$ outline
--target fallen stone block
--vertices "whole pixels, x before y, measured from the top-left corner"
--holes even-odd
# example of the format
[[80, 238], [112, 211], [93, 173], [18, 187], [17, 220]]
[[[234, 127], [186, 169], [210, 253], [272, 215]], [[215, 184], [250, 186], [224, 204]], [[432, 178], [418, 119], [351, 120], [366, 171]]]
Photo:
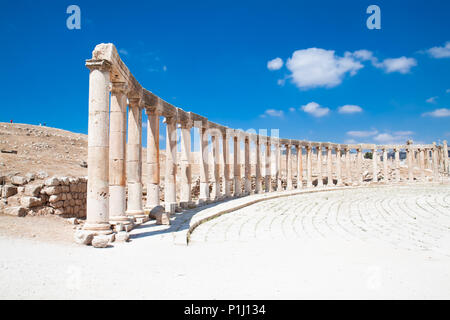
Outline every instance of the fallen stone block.
[[28, 181], [25, 177], [19, 176], [14, 176], [12, 177], [11, 178], [11, 183], [14, 185], [20, 186], [25, 185]]
[[88, 245], [89, 245], [92, 243], [94, 236], [94, 234], [90, 232], [83, 230], [77, 230], [74, 235], [74, 239], [77, 244]]
[[129, 233], [124, 231], [120, 231], [122, 232], [118, 232], [115, 237], [116, 241], [122, 242], [126, 242], [129, 241], [130, 237]]
[[30, 208], [38, 206], [40, 206], [42, 203], [41, 199], [40, 199], [36, 197], [30, 197], [26, 196], [28, 197], [22, 197], [21, 200], [21, 205], [26, 208]]
[[45, 180], [44, 184], [47, 186], [58, 186], [60, 183], [59, 179], [57, 177], [54, 177], [50, 178], [46, 180]]
[[42, 186], [40, 185], [28, 185], [26, 186], [25, 187], [25, 192], [24, 190], [25, 195], [30, 196], [37, 197], [39, 195], [42, 188]]
[[14, 216], [23, 217], [27, 215], [28, 211], [28, 209], [23, 207], [15, 206], [17, 207], [8, 207], [4, 209], [4, 213], [10, 215]]
[[170, 225], [170, 214], [165, 212], [161, 212], [163, 213], [158, 213], [155, 215], [156, 223], [156, 224], [161, 225]]
[[4, 185], [2, 189], [2, 196], [3, 198], [7, 198], [12, 196], [16, 194], [17, 194], [17, 187], [12, 185]]
[[92, 241], [92, 246], [96, 248], [106, 248], [110, 243], [114, 241], [114, 234], [110, 235], [102, 235], [94, 236], [93, 240]]

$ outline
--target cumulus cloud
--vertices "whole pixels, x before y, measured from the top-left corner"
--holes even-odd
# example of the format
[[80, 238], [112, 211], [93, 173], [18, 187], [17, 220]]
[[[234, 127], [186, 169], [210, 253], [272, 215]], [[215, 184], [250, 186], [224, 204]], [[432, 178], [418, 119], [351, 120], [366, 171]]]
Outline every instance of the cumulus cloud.
[[284, 112], [281, 110], [272, 109], [268, 109], [260, 116], [264, 118], [268, 116], [275, 117], [282, 117], [284, 116]]
[[268, 61], [267, 66], [268, 69], [272, 71], [275, 70], [279, 70], [283, 65], [284, 64], [282, 59], [278, 57], [272, 60]]
[[363, 111], [363, 110], [360, 106], [354, 105], [345, 105], [338, 108], [338, 112], [342, 114], [348, 114], [359, 113]]
[[352, 54], [354, 57], [363, 61], [366, 61], [374, 59], [373, 53], [371, 51], [363, 49], [364, 50], [358, 50], [352, 53]]
[[436, 103], [436, 99], [439, 97], [436, 96], [434, 97], [432, 97], [426, 100], [427, 103], [434, 104]]
[[443, 58], [449, 58], [450, 56], [450, 41], [447, 41], [444, 46], [440, 47], [435, 47], [431, 48], [428, 50], [426, 51], [434, 58], [438, 58], [436, 59]]
[[411, 137], [414, 133], [411, 131], [397, 131], [392, 134], [390, 133], [381, 133], [375, 136], [373, 139], [375, 142], [385, 144], [399, 144], [404, 143], [411, 138]]
[[330, 111], [330, 109], [325, 107], [321, 107], [318, 103], [315, 102], [311, 102], [301, 107], [301, 111], [302, 110], [305, 112], [310, 114], [315, 117], [322, 117], [327, 115]]
[[342, 81], [346, 74], [354, 75], [364, 66], [350, 54], [342, 57], [336, 55], [334, 50], [326, 50], [318, 48], [308, 48], [310, 49], [298, 50], [293, 53], [292, 57], [287, 60], [286, 66], [291, 73], [292, 81], [301, 89], [308, 89], [318, 87], [325, 87], [330, 88], [339, 85]]
[[348, 130], [347, 135], [360, 138], [373, 136], [379, 133], [378, 132], [377, 130], [373, 130], [371, 131], [349, 131]]
[[440, 108], [442, 109], [437, 109], [431, 112], [427, 112], [422, 114], [422, 116], [440, 117], [449, 117], [450, 115], [450, 109], [444, 108]]
[[404, 57], [396, 58], [390, 58], [386, 59], [381, 62], [377, 62], [376, 60], [373, 61], [373, 65], [378, 68], [383, 69], [387, 73], [400, 72], [398, 73], [404, 74], [409, 73], [412, 67], [417, 66], [417, 62], [416, 59], [403, 56]]

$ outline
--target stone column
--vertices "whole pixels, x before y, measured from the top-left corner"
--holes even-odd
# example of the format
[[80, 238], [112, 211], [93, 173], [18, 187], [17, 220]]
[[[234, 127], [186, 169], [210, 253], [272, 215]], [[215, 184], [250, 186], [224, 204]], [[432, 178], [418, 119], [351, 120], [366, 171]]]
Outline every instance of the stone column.
[[220, 153], [219, 155], [220, 149], [219, 138], [216, 131], [211, 135], [212, 149], [213, 163], [212, 186], [212, 200], [218, 200], [221, 198], [220, 187]]
[[358, 147], [357, 152], [357, 157], [356, 161], [357, 165], [357, 183], [358, 185], [362, 184], [363, 180], [362, 171], [362, 161], [363, 163], [362, 148], [360, 147]]
[[192, 179], [192, 170], [191, 165], [192, 161], [191, 156], [191, 133], [192, 123], [188, 121], [189, 122], [181, 123], [181, 155], [180, 162], [181, 173], [180, 203], [180, 207], [187, 208], [192, 205], [191, 191]]
[[271, 145], [270, 138], [268, 138], [266, 143], [265, 158], [265, 173], [264, 171], [265, 177], [265, 192], [269, 192], [273, 191], [271, 175]]
[[332, 148], [329, 146], [326, 147], [327, 153], [327, 186], [333, 186], [334, 184], [333, 180], [332, 165]]
[[444, 168], [444, 172], [448, 174], [450, 169], [449, 166], [448, 148], [447, 142], [445, 139], [443, 142], [443, 154]]
[[86, 62], [86, 66], [90, 69], [89, 82], [89, 118], [88, 141], [88, 173], [87, 196], [87, 218], [83, 229], [96, 234], [108, 234], [112, 233], [109, 221], [109, 201], [108, 197], [109, 191], [109, 101], [110, 69], [111, 65], [106, 61], [95, 61], [91, 60]]
[[414, 151], [412, 148], [412, 142], [408, 140], [406, 149], [407, 155], [408, 174], [408, 181], [412, 182], [413, 180], [414, 182], [413, 171], [414, 161], [413, 159], [414, 155]]
[[230, 169], [229, 148], [229, 141], [228, 136], [226, 132], [222, 132], [222, 148], [223, 166], [224, 196], [228, 199], [231, 195], [231, 188]]
[[292, 165], [292, 147], [289, 143], [285, 145], [286, 149], [286, 180], [287, 178], [286, 190], [292, 190], [293, 188], [293, 184]]
[[244, 152], [245, 152], [244, 156], [245, 160], [244, 173], [244, 186], [245, 194], [249, 195], [251, 192], [251, 175], [250, 154], [250, 140], [248, 134], [244, 139]]
[[303, 188], [303, 175], [302, 150], [303, 152], [301, 144], [296, 146], [297, 156], [297, 189], [299, 189]]
[[174, 214], [177, 206], [176, 189], [177, 158], [177, 138], [176, 121], [176, 117], [166, 117], [166, 151], [165, 174], [165, 186], [164, 195], [165, 209], [166, 213], [170, 214]]
[[261, 170], [261, 154], [260, 143], [261, 145], [260, 137], [261, 136], [257, 135], [256, 140], [256, 144], [255, 148], [256, 152], [256, 157], [255, 174], [256, 180], [255, 189], [255, 193], [261, 193], [262, 189]]
[[162, 207], [160, 205], [160, 191], [159, 187], [160, 183], [160, 157], [159, 150], [160, 152], [159, 139], [159, 114], [154, 111], [146, 110], [147, 118], [147, 189], [147, 198], [145, 207], [145, 211], [154, 216], [157, 213], [162, 211]]
[[419, 148], [418, 150], [419, 154], [419, 164], [421, 180], [423, 181], [427, 180], [425, 178], [425, 162], [424, 164], [425, 158], [425, 153], [423, 148]]
[[311, 146], [306, 146], [306, 151], [307, 161], [306, 166], [307, 164], [307, 188], [309, 188], [313, 187], [312, 180], [312, 150]]
[[200, 142], [200, 188], [199, 201], [198, 199], [199, 204], [206, 203], [210, 200], [209, 185], [208, 162], [208, 136], [206, 127], [199, 128]]
[[141, 99], [137, 98], [129, 98], [128, 127], [127, 161], [127, 176], [128, 194], [127, 215], [132, 216], [135, 218], [146, 218], [143, 208], [142, 199], [142, 118]]
[[342, 157], [341, 148], [339, 145], [335, 150], [336, 156], [336, 164], [337, 178], [337, 182], [336, 186], [341, 186], [343, 185], [342, 180], [342, 166], [341, 161]]
[[123, 225], [132, 223], [130, 219], [126, 214], [126, 164], [125, 160], [126, 154], [126, 141], [127, 119], [127, 84], [123, 82], [112, 82], [110, 114], [110, 138], [109, 161], [109, 218], [111, 224], [122, 223]]
[[241, 180], [240, 153], [240, 138], [239, 134], [235, 134], [233, 138], [233, 148], [234, 146], [233, 155], [234, 159], [233, 163], [234, 169], [234, 196], [240, 196], [241, 194]]
[[377, 159], [378, 155], [377, 154], [377, 148], [375, 145], [372, 149], [372, 155], [373, 173], [373, 182], [378, 182], [378, 174]]
[[395, 180], [396, 182], [400, 182], [400, 161], [399, 148], [397, 147], [394, 149], [395, 153]]
[[277, 191], [281, 191], [282, 189], [281, 169], [281, 147], [279, 139], [276, 144], [276, 175], [277, 187]]
[[317, 162], [318, 178], [318, 182], [317, 186], [320, 187], [324, 186], [323, 185], [322, 165], [322, 147], [321, 145], [316, 147], [317, 155]]
[[382, 149], [383, 153], [383, 170], [384, 182], [388, 183], [388, 153], [386, 148], [384, 148]]
[[433, 181], [437, 182], [439, 179], [439, 167], [438, 150], [435, 142], [433, 142], [432, 156], [433, 166]]
[[352, 184], [352, 178], [351, 163], [351, 159], [350, 148], [346, 147], [348, 148], [345, 148], [345, 156], [346, 174], [346, 178], [347, 184]]

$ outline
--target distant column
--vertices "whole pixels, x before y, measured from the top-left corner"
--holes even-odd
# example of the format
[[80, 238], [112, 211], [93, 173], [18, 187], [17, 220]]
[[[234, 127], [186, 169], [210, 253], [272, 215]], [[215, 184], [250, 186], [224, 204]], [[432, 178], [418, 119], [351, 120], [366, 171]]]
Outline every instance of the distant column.
[[384, 181], [387, 182], [388, 182], [388, 153], [386, 148], [383, 148], [383, 173]]
[[438, 150], [435, 142], [433, 142], [432, 156], [433, 166], [433, 179], [436, 183], [439, 179], [439, 167]]
[[219, 153], [220, 149], [220, 146], [217, 134], [215, 131], [211, 136], [212, 148], [213, 163], [212, 186], [212, 200], [219, 200], [221, 196], [220, 191], [220, 174], [219, 176], [220, 170], [220, 157]]
[[266, 143], [265, 162], [265, 192], [269, 192], [273, 191], [271, 180], [271, 143], [270, 138], [268, 138]]
[[165, 211], [169, 214], [174, 214], [176, 210], [177, 203], [176, 194], [176, 184], [177, 162], [177, 140], [176, 121], [176, 117], [166, 117], [166, 142], [165, 185], [164, 195], [165, 205]]
[[184, 208], [188, 208], [192, 201], [191, 196], [192, 173], [191, 162], [192, 162], [191, 155], [191, 133], [192, 123], [188, 121], [189, 122], [181, 123], [181, 129], [180, 127], [181, 135], [181, 151], [180, 166], [181, 170], [180, 172], [181, 176], [180, 197], [180, 206]]
[[95, 234], [108, 234], [112, 233], [109, 221], [109, 201], [108, 197], [109, 189], [109, 110], [110, 100], [109, 96], [110, 72], [111, 65], [106, 61], [87, 61], [86, 66], [90, 69], [89, 82], [89, 118], [88, 141], [88, 174], [87, 197], [87, 219], [83, 229], [91, 232]]
[[322, 166], [322, 146], [320, 145], [316, 147], [317, 155], [317, 164], [318, 178], [318, 182], [317, 186], [320, 187], [324, 186], [323, 185]]
[[299, 189], [303, 188], [303, 171], [302, 154], [303, 150], [302, 149], [302, 145], [298, 145], [296, 146], [297, 156], [297, 189]]
[[229, 141], [228, 137], [227, 132], [222, 132], [222, 152], [223, 170], [224, 192], [224, 196], [228, 198], [229, 197], [231, 196], [231, 188], [230, 169], [229, 148]]
[[373, 182], [378, 182], [378, 174], [377, 157], [378, 157], [377, 152], [377, 148], [375, 145], [372, 150], [372, 155], [373, 173]]
[[126, 82], [114, 82], [112, 85], [111, 95], [110, 118], [110, 138], [109, 161], [109, 215], [111, 224], [115, 224], [119, 223], [126, 224], [130, 224], [131, 220], [126, 214], [126, 152], [127, 109], [127, 98], [126, 94], [128, 90]]
[[208, 163], [209, 159], [208, 154], [208, 139], [207, 128], [204, 123], [200, 129], [199, 127], [200, 143], [200, 184], [199, 204], [206, 203], [210, 200], [209, 183]]
[[427, 180], [425, 178], [425, 153], [423, 148], [419, 148], [418, 150], [419, 154], [419, 163], [421, 179], [423, 181]]
[[289, 143], [285, 145], [286, 149], [286, 180], [287, 178], [286, 190], [291, 190], [293, 189], [293, 185], [292, 164], [292, 147]]
[[244, 139], [244, 156], [245, 160], [244, 173], [245, 177], [244, 178], [244, 188], [245, 192], [247, 195], [251, 193], [251, 176], [250, 155], [250, 142], [249, 137], [247, 134]]
[[342, 157], [341, 148], [339, 145], [335, 150], [336, 156], [336, 166], [337, 182], [336, 186], [341, 186], [343, 185], [342, 178], [342, 165], [341, 161]]
[[450, 169], [449, 166], [448, 148], [447, 142], [445, 139], [443, 142], [443, 149], [444, 167], [444, 172], [448, 174]]
[[346, 175], [346, 180], [348, 184], [352, 184], [352, 180], [351, 163], [351, 159], [350, 148], [346, 147], [345, 150], [345, 157]]
[[312, 180], [312, 147], [308, 145], [309, 146], [306, 146], [307, 166], [307, 188], [309, 188], [313, 187]]
[[233, 153], [234, 160], [233, 164], [234, 168], [234, 196], [240, 196], [241, 194], [241, 176], [240, 169], [241, 171], [240, 162], [240, 140], [239, 133], [233, 137], [234, 148]]
[[261, 147], [260, 149], [261, 140], [259, 135], [257, 135], [256, 138], [256, 144], [255, 148], [256, 156], [255, 175], [256, 180], [255, 185], [255, 193], [261, 193], [262, 188], [261, 171]]
[[406, 150], [407, 154], [408, 175], [408, 179], [410, 182], [414, 181], [413, 172], [414, 161], [413, 159], [414, 155], [414, 151], [412, 148], [412, 141], [408, 141], [407, 144]]
[[334, 185], [332, 167], [332, 150], [331, 146], [327, 146], [326, 148], [327, 152], [327, 186], [332, 186]]
[[144, 213], [142, 201], [142, 119], [141, 98], [129, 98], [128, 127], [127, 161], [127, 176], [128, 194], [127, 215], [133, 216], [135, 218], [144, 218], [148, 216]]
[[276, 175], [277, 187], [277, 191], [280, 191], [284, 189], [282, 189], [281, 164], [281, 147], [280, 142], [281, 141], [277, 140], [276, 147]]
[[362, 155], [362, 148], [360, 147], [358, 147], [357, 152], [357, 157], [356, 161], [357, 165], [357, 180], [358, 178], [357, 182], [358, 184], [362, 184], [363, 180], [362, 169], [363, 156]]
[[397, 147], [394, 148], [395, 154], [395, 181], [398, 182], [400, 181], [400, 161], [399, 148]]

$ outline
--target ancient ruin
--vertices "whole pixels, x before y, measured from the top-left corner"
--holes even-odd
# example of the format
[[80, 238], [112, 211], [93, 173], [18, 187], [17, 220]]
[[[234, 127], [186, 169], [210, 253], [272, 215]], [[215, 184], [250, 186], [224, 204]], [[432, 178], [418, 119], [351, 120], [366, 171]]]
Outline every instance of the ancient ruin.
[[[83, 231], [96, 235], [111, 235], [116, 225], [130, 229], [135, 222], [145, 222], [150, 216], [156, 218], [158, 224], [170, 224], [169, 218], [177, 211], [232, 197], [238, 197], [255, 193], [265, 193], [306, 188], [338, 187], [345, 185], [357, 186], [367, 183], [393, 184], [401, 182], [428, 181], [438, 182], [449, 174], [448, 148], [445, 140], [442, 145], [432, 144], [417, 145], [409, 141], [402, 145], [344, 144], [304, 141], [259, 135], [229, 128], [209, 121], [205, 115], [199, 115], [174, 106], [142, 87], [122, 61], [113, 44], [98, 44], [86, 64], [90, 71], [89, 82], [89, 122], [87, 204], [87, 218]], [[200, 186], [198, 199], [192, 199], [192, 179], [191, 130], [194, 126], [199, 129], [200, 137]], [[164, 201], [160, 200], [160, 177], [159, 118], [164, 116], [166, 125], [166, 151], [164, 181]], [[145, 182], [142, 177], [142, 109], [147, 114], [147, 175]], [[363, 158], [366, 151], [372, 152], [371, 169], [365, 170]], [[177, 151], [177, 128], [181, 131], [181, 153]], [[406, 168], [401, 166], [400, 155], [406, 153]], [[244, 155], [241, 159], [241, 140], [244, 144]], [[252, 168], [250, 161], [251, 153], [256, 161]], [[144, 185], [147, 193], [145, 204], [143, 196]], [[230, 139], [232, 143], [233, 157], [230, 157]], [[211, 149], [207, 148], [211, 137]]]

